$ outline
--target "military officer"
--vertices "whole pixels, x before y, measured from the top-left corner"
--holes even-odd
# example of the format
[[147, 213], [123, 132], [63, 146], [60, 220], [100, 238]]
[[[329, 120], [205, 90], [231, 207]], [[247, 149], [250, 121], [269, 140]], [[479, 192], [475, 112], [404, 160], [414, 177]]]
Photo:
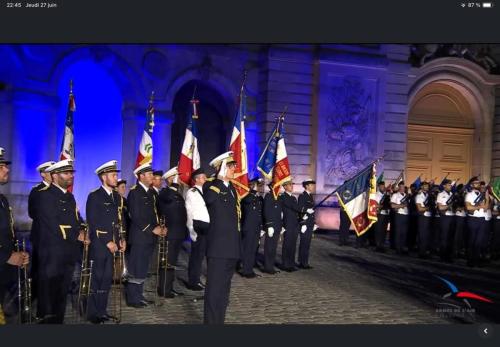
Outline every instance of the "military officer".
[[437, 206], [440, 216], [440, 235], [441, 239], [440, 246], [440, 254], [442, 261], [451, 262], [455, 237], [455, 213], [453, 210], [453, 202], [454, 196], [451, 190], [451, 181], [445, 178], [442, 183], [444, 190], [437, 195]]
[[155, 193], [157, 201], [158, 202], [159, 193], [163, 187], [162, 178], [164, 172], [160, 170], [154, 170], [153, 173], [153, 178], [151, 186], [153, 188], [153, 192]]
[[256, 251], [260, 237], [261, 230], [263, 230], [263, 197], [258, 194], [258, 189], [264, 185], [263, 179], [259, 178], [255, 178], [250, 181], [251, 190], [246, 197], [241, 200], [242, 216], [241, 222], [242, 240], [242, 263], [241, 276], [248, 278], [253, 278], [257, 276], [253, 270], [256, 256]]
[[276, 255], [279, 238], [283, 227], [283, 209], [282, 200], [274, 197], [273, 188], [273, 184], [269, 183], [269, 192], [265, 195], [263, 204], [264, 216], [264, 228], [266, 233], [265, 237], [264, 252], [264, 264], [262, 272], [270, 274], [275, 274], [279, 272], [275, 268]]
[[127, 181], [123, 179], [119, 179], [117, 182], [117, 186], [116, 189], [119, 194], [124, 198], [126, 198], [126, 187]]
[[207, 181], [207, 177], [202, 167], [192, 172], [191, 176], [194, 186], [187, 191], [185, 204], [187, 215], [187, 220], [186, 224], [188, 229], [191, 240], [191, 249], [188, 266], [188, 279], [186, 286], [189, 290], [202, 291], [205, 287], [200, 279], [202, 264], [206, 254], [207, 234], [210, 223], [210, 217], [203, 195], [204, 195], [203, 188]]
[[376, 194], [377, 208], [377, 221], [375, 231], [376, 251], [381, 252], [385, 252], [385, 243], [386, 239], [387, 229], [390, 219], [390, 195], [386, 188], [384, 180], [383, 181], [378, 182], [378, 189]]
[[150, 264], [151, 259], [157, 240], [157, 236], [166, 236], [166, 231], [160, 227], [160, 223], [157, 206], [156, 194], [151, 186], [153, 178], [153, 171], [150, 164], [145, 163], [134, 170], [134, 174], [137, 179], [137, 184], [130, 189], [127, 199], [130, 221], [128, 240], [130, 251], [128, 259], [128, 270], [129, 274], [128, 281], [126, 285], [126, 299], [128, 306], [138, 308], [144, 307], [154, 302], [150, 300], [146, 300], [143, 294], [144, 284]]
[[229, 151], [217, 157], [209, 164], [219, 172], [217, 178], [204, 186], [204, 197], [210, 217], [210, 225], [207, 235], [207, 285], [205, 290], [204, 313], [204, 324], [224, 324], [225, 315], [229, 300], [231, 281], [237, 263], [241, 255], [241, 240], [239, 228], [239, 203], [236, 191], [230, 180], [234, 178], [236, 163], [233, 158], [233, 152]]
[[467, 214], [465, 208], [465, 197], [464, 186], [463, 184], [459, 184], [456, 189], [455, 196], [453, 203], [453, 207], [455, 211], [455, 247], [455, 256], [464, 258], [466, 254], [466, 241], [468, 233], [467, 232]]
[[465, 195], [465, 205], [468, 215], [467, 221], [468, 229], [468, 238], [467, 242], [468, 246], [467, 257], [468, 258], [467, 265], [472, 267], [480, 265], [480, 259], [481, 247], [483, 243], [483, 239], [487, 234], [486, 212], [490, 202], [488, 192], [482, 193], [479, 191], [480, 183], [477, 177], [474, 177], [470, 179], [469, 183], [472, 189]]
[[43, 323], [61, 324], [64, 320], [66, 305], [66, 299], [69, 289], [75, 265], [80, 255], [78, 241], [89, 243], [81, 229], [81, 223], [76, 206], [76, 202], [72, 193], [67, 190], [73, 183], [74, 175], [73, 160], [62, 160], [48, 167], [45, 171], [51, 174], [52, 184], [41, 190], [35, 218], [39, 220], [39, 228], [38, 275], [39, 279], [38, 286], [38, 297], [41, 312], [37, 312]]
[[418, 215], [418, 241], [419, 257], [424, 258], [428, 258], [430, 254], [429, 249], [432, 236], [430, 233], [431, 231], [431, 226], [432, 214], [430, 210], [430, 206], [429, 185], [427, 182], [422, 182], [420, 191], [415, 198], [415, 203]]
[[307, 179], [301, 183], [305, 191], [298, 197], [298, 207], [301, 212], [302, 219], [301, 221], [300, 240], [298, 256], [298, 267], [304, 269], [312, 269], [309, 263], [309, 253], [311, 242], [313, 232], [318, 228], [315, 223], [314, 200], [312, 195], [314, 192], [316, 182], [311, 179]]
[[166, 239], [168, 243], [167, 248], [167, 267], [160, 272], [160, 279], [159, 284], [160, 288], [157, 288], [159, 295], [168, 298], [172, 298], [176, 296], [184, 294], [175, 290], [173, 286], [175, 278], [175, 267], [177, 266], [178, 256], [183, 242], [186, 238], [188, 234], [187, 227], [187, 215], [185, 201], [182, 195], [178, 190], [180, 185], [175, 181], [178, 177], [178, 171], [176, 166], [167, 171], [162, 178], [167, 181], [167, 187], [161, 190], [159, 194], [159, 214], [165, 218], [166, 225], [168, 232]]
[[32, 221], [30, 236], [30, 240], [32, 245], [32, 261], [31, 268], [32, 290], [32, 301], [36, 301], [37, 293], [37, 261], [38, 241], [39, 233], [38, 235], [39, 222], [36, 218], [36, 209], [39, 203], [38, 198], [41, 190], [51, 184], [51, 177], [50, 173], [45, 172], [45, 169], [54, 164], [54, 161], [49, 161], [39, 165], [36, 169], [42, 179], [42, 181], [31, 189], [28, 199], [28, 214]]
[[[399, 254], [407, 253], [406, 244], [406, 238], [408, 226], [408, 201], [409, 197], [405, 190], [405, 186], [402, 180], [398, 185], [398, 191], [392, 194], [391, 199], [391, 207], [394, 211], [394, 216], [395, 231], [394, 240], [396, 252]], [[391, 233], [394, 228], [391, 227]]]
[[98, 324], [111, 319], [117, 319], [108, 314], [107, 309], [109, 294], [113, 279], [114, 257], [119, 252], [125, 252], [126, 246], [126, 241], [119, 233], [118, 223], [124, 220], [123, 214], [124, 200], [115, 189], [117, 184], [117, 173], [119, 172], [116, 159], [103, 164], [94, 171], [102, 183], [101, 187], [95, 190], [89, 194], [86, 205], [86, 213], [89, 233], [91, 241], [89, 258], [93, 261], [91, 288], [92, 295], [89, 300], [88, 314], [87, 319], [93, 323]]
[[285, 192], [280, 197], [283, 207], [283, 223], [285, 230], [282, 248], [282, 264], [281, 264], [283, 271], [292, 272], [297, 270], [295, 263], [296, 244], [300, 227], [299, 222], [299, 216], [302, 212], [299, 207], [297, 199], [293, 194], [293, 184], [291, 178], [283, 184]]
[[[23, 266], [28, 266], [29, 262], [29, 254], [25, 252], [19, 252], [15, 250], [15, 238], [12, 215], [8, 200], [4, 195], [0, 193], [0, 324], [5, 324], [5, 319], [2, 315], [4, 299], [8, 285], [14, 281], [17, 273], [17, 269]], [[4, 157], [4, 149], [0, 147], [0, 185], [4, 185], [8, 183], [9, 177], [9, 165], [12, 163]]]

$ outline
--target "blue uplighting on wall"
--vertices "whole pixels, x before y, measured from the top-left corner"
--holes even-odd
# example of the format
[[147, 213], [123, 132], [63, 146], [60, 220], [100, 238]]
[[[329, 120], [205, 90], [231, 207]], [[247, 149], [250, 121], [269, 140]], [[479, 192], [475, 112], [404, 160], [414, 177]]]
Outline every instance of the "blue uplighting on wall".
[[54, 156], [58, 159], [63, 135], [69, 91], [69, 81], [73, 80], [73, 91], [75, 96], [76, 110], [74, 117], [75, 155], [75, 163], [76, 167], [74, 193], [81, 214], [85, 217], [85, 204], [89, 193], [100, 186], [100, 182], [94, 172], [97, 167], [110, 160], [118, 160], [121, 164], [122, 146], [122, 117], [121, 113], [122, 99], [120, 92], [110, 75], [102, 67], [90, 60], [80, 60], [69, 67], [64, 73], [59, 83], [58, 95], [62, 100], [57, 119], [57, 152]]

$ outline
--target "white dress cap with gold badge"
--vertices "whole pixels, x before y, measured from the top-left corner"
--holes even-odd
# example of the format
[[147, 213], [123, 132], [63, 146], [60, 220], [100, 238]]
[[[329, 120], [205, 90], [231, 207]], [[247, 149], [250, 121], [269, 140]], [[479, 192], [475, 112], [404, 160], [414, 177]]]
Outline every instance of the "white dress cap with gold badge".
[[96, 169], [95, 172], [98, 175], [109, 172], [120, 172], [120, 171], [117, 166], [117, 162], [116, 160], [112, 160], [105, 163]]
[[50, 166], [45, 169], [45, 172], [53, 173], [68, 172], [74, 172], [74, 161], [70, 159], [66, 159], [57, 162]]
[[55, 164], [57, 162], [53, 161], [48, 161], [44, 163], [43, 163], [38, 166], [37, 166], [36, 170], [39, 172], [44, 172], [46, 168], [47, 168]]

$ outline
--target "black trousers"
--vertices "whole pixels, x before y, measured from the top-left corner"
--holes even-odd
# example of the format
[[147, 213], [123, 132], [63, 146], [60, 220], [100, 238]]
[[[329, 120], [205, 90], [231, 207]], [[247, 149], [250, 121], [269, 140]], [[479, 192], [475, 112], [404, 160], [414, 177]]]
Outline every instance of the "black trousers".
[[295, 257], [297, 245], [297, 240], [300, 226], [298, 225], [293, 227], [287, 228], [284, 234], [283, 242], [282, 247], [282, 268], [286, 269], [295, 267]]
[[109, 251], [108, 254], [102, 254], [98, 257], [92, 257], [93, 262], [91, 284], [91, 294], [88, 303], [88, 319], [101, 317], [107, 314], [107, 308], [110, 288], [112, 284], [113, 268], [113, 256]]
[[395, 247], [397, 253], [402, 253], [404, 250], [405, 252], [407, 235], [408, 225], [408, 215], [405, 215], [397, 213], [394, 215], [395, 227], [396, 228], [394, 237]]
[[467, 255], [468, 261], [470, 265], [476, 265], [480, 258], [482, 242], [484, 230], [486, 229], [486, 222], [484, 218], [468, 216], [467, 218], [468, 232], [468, 244]]
[[313, 232], [313, 225], [309, 225], [304, 233], [300, 233], [300, 242], [299, 246], [298, 263], [303, 266], [308, 266], [309, 264], [309, 254], [311, 243]]
[[492, 254], [496, 257], [500, 256], [500, 219], [498, 218], [494, 218], [493, 221], [493, 233], [491, 251], [492, 249]]
[[188, 281], [190, 285], [197, 285], [200, 281], [201, 272], [203, 260], [205, 259], [206, 254], [207, 242], [206, 235], [199, 233], [198, 234], [196, 242], [191, 242], [191, 251], [189, 259], [188, 268]]
[[157, 288], [159, 296], [164, 296], [172, 292], [173, 286], [175, 279], [175, 267], [177, 264], [179, 253], [183, 242], [182, 238], [178, 240], [168, 240], [168, 249], [167, 260], [168, 266], [166, 267], [162, 266], [160, 270], [158, 288]]
[[339, 244], [344, 245], [348, 243], [349, 235], [349, 230], [351, 222], [346, 212], [341, 208], [340, 210], [340, 214], [339, 235]]
[[[38, 306], [40, 310], [38, 314], [42, 321], [43, 324], [62, 324], [64, 321], [66, 306], [66, 298], [69, 291], [74, 269], [74, 263], [70, 263], [65, 265], [61, 272], [58, 275], [49, 277], [40, 276], [38, 280], [38, 298], [39, 302]], [[42, 266], [43, 262], [41, 261], [38, 263]]]
[[274, 267], [276, 262], [276, 258], [277, 248], [281, 230], [281, 227], [279, 227], [279, 231], [277, 228], [274, 232], [273, 237], [269, 237], [266, 229], [266, 232], [264, 248], [264, 271], [270, 272], [274, 271]]
[[256, 250], [258, 246], [258, 242], [260, 237], [260, 227], [252, 230], [243, 230], [242, 235], [242, 274], [249, 274], [253, 273], [253, 268], [255, 264], [256, 254]]
[[455, 219], [455, 238], [454, 242], [455, 252], [458, 255], [460, 252], [465, 251], [466, 247], [467, 225], [466, 220], [468, 218], [464, 217], [456, 216]]
[[375, 237], [376, 247], [379, 249], [383, 249], [385, 244], [386, 237], [387, 231], [387, 227], [390, 219], [389, 215], [378, 214], [377, 217], [378, 219], [376, 224], [375, 225]]
[[419, 215], [410, 213], [409, 218], [409, 222], [407, 240], [407, 245], [409, 249], [414, 249], [417, 243], [418, 235], [418, 221]]
[[452, 258], [453, 250], [455, 235], [455, 222], [456, 216], [450, 216], [442, 215], [440, 218], [440, 235], [441, 239], [440, 246], [440, 255], [443, 260], [449, 260]]
[[209, 257], [207, 260], [207, 284], [205, 289], [204, 312], [204, 324], [224, 324], [226, 311], [229, 301], [231, 282], [237, 260], [235, 259], [213, 258]]
[[430, 250], [431, 234], [431, 221], [432, 217], [427, 217], [423, 215], [418, 215], [417, 219], [418, 225], [418, 242], [419, 256], [424, 256], [428, 255]]
[[130, 247], [130, 251], [127, 264], [129, 276], [125, 291], [127, 304], [139, 304], [144, 298], [143, 292], [144, 284], [150, 265], [155, 246], [155, 244], [132, 244]]

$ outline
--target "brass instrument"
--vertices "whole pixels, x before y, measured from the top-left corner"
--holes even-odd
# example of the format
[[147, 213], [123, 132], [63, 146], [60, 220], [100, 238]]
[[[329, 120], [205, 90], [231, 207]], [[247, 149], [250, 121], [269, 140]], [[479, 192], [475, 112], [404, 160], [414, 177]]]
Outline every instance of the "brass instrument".
[[[23, 265], [17, 268], [18, 301], [18, 321], [20, 325], [24, 322], [31, 323], [32, 318], [31, 287], [31, 279], [28, 274], [27, 265]], [[24, 237], [21, 241], [17, 239], [15, 241], [15, 246], [16, 252], [21, 252], [26, 253], [26, 241]], [[12, 235], [15, 239], [14, 220], [11, 206], [9, 207], [10, 219], [10, 227]]]
[[[32, 323], [32, 292], [31, 287], [32, 279], [29, 277], [28, 272], [27, 265], [24, 265], [18, 268], [18, 318], [19, 324], [26, 323]], [[16, 240], [16, 252], [26, 252], [26, 241], [24, 237], [22, 240]]]
[[[121, 248], [113, 254], [113, 279], [111, 291], [113, 306], [113, 318], [116, 323], [120, 323], [122, 316], [122, 300], [123, 284], [128, 275], [125, 258], [125, 253]], [[119, 207], [118, 212], [118, 224], [113, 223], [113, 228], [118, 230], [118, 241], [117, 245], [120, 247], [121, 241], [125, 240], [126, 231], [123, 224], [122, 213], [122, 207]], [[113, 236], [113, 240], [115, 243], [115, 239]]]
[[77, 302], [78, 311], [80, 318], [83, 314], [86, 320], [87, 317], [88, 309], [88, 304], [91, 292], [91, 286], [93, 266], [93, 260], [89, 260], [89, 246], [87, 242], [89, 235], [88, 225], [82, 223], [81, 226], [84, 232], [84, 242], [82, 259], [80, 277], [80, 281]]
[[[168, 241], [166, 236], [159, 236], [158, 244], [157, 259], [156, 284], [155, 293], [156, 293], [155, 300], [155, 305], [161, 305], [159, 300], [160, 298], [159, 292], [160, 292], [160, 288], [164, 290], [161, 293], [164, 293], [166, 284], [166, 276], [168, 265]], [[161, 216], [159, 220], [160, 224], [160, 227], [163, 231], [166, 228], [165, 217]], [[160, 273], [163, 269], [163, 283], [160, 283]]]

